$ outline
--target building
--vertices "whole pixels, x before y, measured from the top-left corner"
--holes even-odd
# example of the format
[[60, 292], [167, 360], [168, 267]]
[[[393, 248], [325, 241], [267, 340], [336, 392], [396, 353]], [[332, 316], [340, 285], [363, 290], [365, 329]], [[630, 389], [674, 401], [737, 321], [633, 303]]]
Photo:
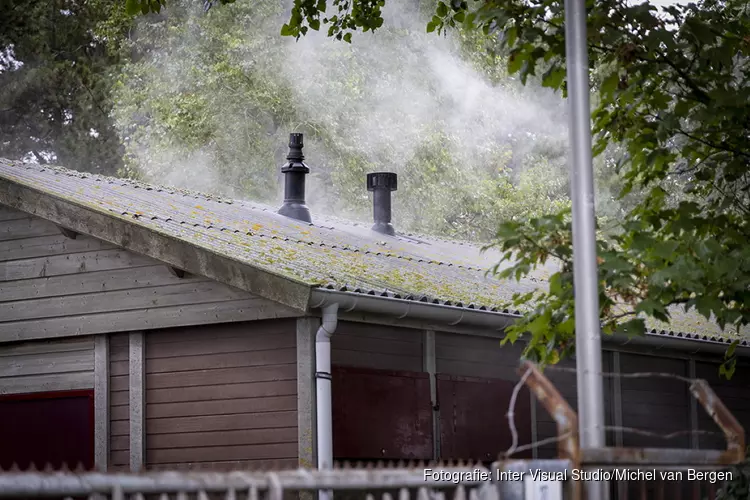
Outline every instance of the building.
[[[371, 176], [368, 182], [375, 195], [378, 232], [363, 224], [312, 215], [312, 223], [304, 222], [304, 174], [291, 158], [287, 186], [288, 217], [277, 214], [275, 208], [50, 167], [0, 160], [0, 360], [0, 466], [76, 462], [113, 470], [147, 467], [252, 467], [269, 461], [281, 466], [316, 466], [316, 450], [332, 440], [334, 458], [360, 460], [453, 458], [491, 460], [512, 442], [504, 416], [516, 381], [521, 346], [500, 346], [503, 329], [518, 316], [491, 307], [538, 282], [508, 283], [484, 275], [497, 256], [464, 244], [390, 233], [390, 176]], [[681, 332], [652, 331], [640, 339], [605, 338], [604, 370], [615, 372], [655, 371], [706, 378], [741, 423], [750, 425], [749, 373], [741, 365], [730, 383], [718, 379], [718, 366], [728, 342], [714, 326], [687, 315], [678, 317], [673, 327]], [[685, 383], [670, 379], [606, 379], [607, 425], [666, 433], [678, 430], [719, 430], [690, 397]], [[525, 391], [514, 410], [521, 444], [555, 436], [553, 421]], [[668, 441], [617, 430], [608, 435], [611, 446], [724, 447], [723, 439], [690, 434]], [[328, 413], [316, 400], [316, 372], [325, 389], [325, 345], [330, 346], [333, 436], [318, 435], [316, 419]], [[549, 371], [549, 375], [574, 407], [576, 397], [574, 373]], [[555, 455], [554, 443], [533, 451], [539, 458]], [[750, 350], [745, 340], [737, 350], [744, 359]]]

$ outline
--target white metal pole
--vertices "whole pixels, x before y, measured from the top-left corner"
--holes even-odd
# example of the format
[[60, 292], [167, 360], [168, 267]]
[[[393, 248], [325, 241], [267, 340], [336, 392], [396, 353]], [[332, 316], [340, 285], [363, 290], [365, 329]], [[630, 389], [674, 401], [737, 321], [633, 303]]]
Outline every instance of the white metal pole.
[[[582, 448], [605, 447], [602, 371], [596, 246], [590, 106], [589, 70], [585, 0], [565, 0], [565, 28], [568, 98], [570, 105], [571, 182], [573, 233], [577, 385], [580, 443]], [[607, 485], [600, 482], [586, 484], [589, 500], [601, 500], [607, 497]]]
[[[338, 304], [334, 303], [323, 307], [321, 325], [316, 334], [316, 345], [315, 349], [316, 361], [316, 411], [317, 433], [317, 460], [318, 469], [324, 470], [333, 468], [333, 454], [332, 397], [331, 354], [331, 338], [337, 328], [338, 316]], [[333, 500], [332, 490], [319, 490], [318, 500]]]

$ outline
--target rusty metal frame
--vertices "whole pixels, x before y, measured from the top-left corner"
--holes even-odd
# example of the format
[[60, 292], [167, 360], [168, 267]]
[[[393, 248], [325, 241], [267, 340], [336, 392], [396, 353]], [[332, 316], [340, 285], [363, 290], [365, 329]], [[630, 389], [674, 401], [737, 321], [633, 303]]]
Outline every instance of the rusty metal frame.
[[548, 378], [544, 376], [536, 365], [528, 361], [523, 361], [518, 370], [519, 374], [523, 377], [528, 373], [525, 383], [554, 420], [557, 425], [559, 439], [558, 446], [559, 458], [569, 460], [574, 468], [578, 467], [581, 462], [578, 428], [578, 416]]
[[687, 466], [706, 469], [720, 468], [742, 462], [745, 458], [745, 431], [737, 420], [727, 408], [705, 380], [695, 379], [689, 387], [691, 393], [723, 432], [727, 442], [727, 448], [722, 450], [675, 449], [663, 448], [613, 448], [585, 449], [581, 450], [581, 463], [590, 466], [645, 465], [666, 467]]
[[690, 392], [694, 396], [725, 435], [727, 446], [726, 450], [722, 452], [718, 460], [719, 464], [735, 464], [744, 461], [746, 454], [746, 448], [745, 431], [733, 414], [727, 408], [705, 380], [701, 379], [695, 379], [690, 386]]
[[590, 466], [648, 465], [665, 467], [676, 466], [692, 466], [698, 468], [716, 468], [739, 463], [745, 460], [746, 452], [746, 441], [744, 429], [705, 380], [697, 379], [691, 383], [689, 390], [723, 432], [727, 442], [727, 448], [723, 450], [707, 450], [685, 449], [609, 447], [590, 449], [581, 449], [578, 434], [578, 419], [576, 413], [560, 394], [548, 378], [544, 376], [537, 366], [528, 361], [523, 361], [517, 371], [522, 377], [529, 373], [526, 379], [526, 384], [556, 422], [559, 436], [558, 451], [560, 458], [570, 460], [573, 467]]
[[[522, 361], [518, 371], [520, 376], [525, 378], [525, 383], [534, 395], [556, 422], [559, 440], [558, 445], [558, 452], [559, 458], [568, 460], [571, 468], [580, 468], [581, 460], [578, 423], [578, 416], [548, 378], [544, 376], [536, 365], [528, 361]], [[576, 500], [582, 499], [582, 484], [578, 481], [569, 481], [568, 489], [569, 495], [565, 497]], [[501, 455], [499, 461], [504, 460]]]

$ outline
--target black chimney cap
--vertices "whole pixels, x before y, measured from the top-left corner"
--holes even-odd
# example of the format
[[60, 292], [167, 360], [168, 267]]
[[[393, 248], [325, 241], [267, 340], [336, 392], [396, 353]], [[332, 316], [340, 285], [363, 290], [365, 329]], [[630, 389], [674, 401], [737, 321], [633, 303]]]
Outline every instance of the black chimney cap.
[[292, 172], [296, 171], [305, 173], [306, 174], [310, 172], [309, 167], [303, 163], [304, 157], [302, 150], [304, 146], [303, 141], [303, 133], [291, 133], [289, 140], [289, 151], [286, 158], [288, 161], [281, 169], [282, 173]]
[[367, 191], [373, 191], [377, 189], [386, 189], [389, 191], [393, 191], [397, 190], [397, 174], [390, 172], [376, 172], [367, 174]]

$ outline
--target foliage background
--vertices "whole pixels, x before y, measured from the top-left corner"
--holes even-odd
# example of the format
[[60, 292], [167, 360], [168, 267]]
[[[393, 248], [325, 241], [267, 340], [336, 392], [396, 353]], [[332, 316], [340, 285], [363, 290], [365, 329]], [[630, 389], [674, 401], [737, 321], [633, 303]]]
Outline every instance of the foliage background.
[[367, 219], [371, 206], [364, 186], [365, 172], [387, 170], [400, 174], [400, 188], [395, 199], [396, 223], [400, 229], [488, 241], [494, 234], [497, 220], [524, 218], [558, 210], [568, 204], [564, 154], [564, 106], [559, 97], [538, 87], [525, 89], [506, 74], [504, 58], [491, 51], [493, 38], [467, 31], [444, 39], [424, 33], [425, 16], [418, 6], [390, 9], [388, 28], [355, 44], [333, 44], [324, 36], [310, 36], [300, 40], [280, 38], [277, 32], [289, 12], [279, 2], [236, 2], [203, 14], [198, 3], [175, 1], [162, 13], [143, 22], [136, 33], [136, 46], [149, 51], [145, 57], [126, 66], [116, 86], [114, 118], [128, 148], [128, 173], [276, 204], [280, 185], [279, 165], [283, 164], [288, 132], [305, 132], [307, 159], [313, 170], [308, 199], [314, 210]]

